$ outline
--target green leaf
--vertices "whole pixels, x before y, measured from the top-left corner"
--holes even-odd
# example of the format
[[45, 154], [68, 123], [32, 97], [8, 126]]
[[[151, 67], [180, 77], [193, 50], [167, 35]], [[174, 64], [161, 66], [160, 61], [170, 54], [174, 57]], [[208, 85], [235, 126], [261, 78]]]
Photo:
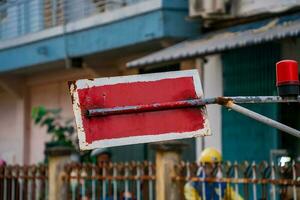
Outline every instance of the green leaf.
[[38, 114], [38, 107], [34, 107], [33, 109], [32, 107], [31, 115], [32, 119], [36, 119], [36, 118]]
[[45, 107], [41, 106], [37, 107], [34, 107], [32, 110], [31, 116], [35, 121], [36, 124], [40, 122], [42, 119], [47, 113], [47, 111]]
[[40, 106], [38, 110], [38, 115], [42, 117], [47, 114], [47, 109], [45, 107], [41, 106]]
[[64, 120], [62, 119], [60, 114], [62, 110], [60, 109], [47, 109], [42, 106], [38, 106], [40, 107], [34, 107], [32, 110], [31, 116], [35, 123], [41, 126], [46, 126], [47, 128], [47, 134], [51, 134], [51, 140], [58, 143], [63, 144], [74, 147], [74, 146], [70, 137], [74, 132], [74, 119]]
[[73, 126], [71, 126], [67, 128], [67, 131], [70, 135], [74, 133], [75, 130]]
[[53, 125], [54, 120], [55, 119], [50, 117], [48, 118], [47, 118], [43, 121], [41, 122], [41, 126], [45, 125], [49, 126]]
[[51, 126], [50, 124], [47, 128], [47, 133], [50, 134], [54, 132], [55, 132], [55, 126], [51, 124]]

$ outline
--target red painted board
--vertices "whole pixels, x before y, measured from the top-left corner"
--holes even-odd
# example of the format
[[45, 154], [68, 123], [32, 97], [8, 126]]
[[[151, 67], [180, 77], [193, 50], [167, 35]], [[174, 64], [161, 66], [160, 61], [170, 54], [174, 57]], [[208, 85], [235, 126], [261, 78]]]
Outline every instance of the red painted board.
[[129, 106], [169, 102], [181, 100], [202, 98], [202, 91], [199, 76], [197, 70], [190, 70], [186, 71], [172, 72], [154, 74], [140, 75], [121, 77], [103, 78], [92, 80], [79, 80], [70, 85], [73, 102], [73, 107], [78, 128], [78, 133], [81, 149], [91, 149], [96, 148], [150, 142], [191, 137], [198, 135], [208, 135], [209, 131], [205, 108], [189, 108], [127, 114], [96, 117], [87, 117], [85, 112], [89, 109], [98, 108], [111, 108], [123, 106]]

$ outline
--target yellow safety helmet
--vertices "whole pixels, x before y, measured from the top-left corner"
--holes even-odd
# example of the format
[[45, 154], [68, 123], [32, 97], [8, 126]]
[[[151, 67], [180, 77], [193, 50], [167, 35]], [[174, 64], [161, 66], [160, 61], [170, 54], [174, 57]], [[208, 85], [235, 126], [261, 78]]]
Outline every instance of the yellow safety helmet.
[[222, 161], [222, 157], [220, 152], [217, 150], [213, 148], [205, 148], [202, 152], [200, 156], [199, 161], [201, 163], [211, 163], [220, 162]]

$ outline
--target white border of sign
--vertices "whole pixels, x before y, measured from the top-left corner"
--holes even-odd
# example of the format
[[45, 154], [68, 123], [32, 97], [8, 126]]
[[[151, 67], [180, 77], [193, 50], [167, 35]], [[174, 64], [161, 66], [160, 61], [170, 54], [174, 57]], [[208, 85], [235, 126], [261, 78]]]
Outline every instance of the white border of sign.
[[172, 78], [189, 77], [193, 77], [194, 84], [197, 96], [200, 98], [203, 98], [203, 93], [200, 79], [199, 74], [197, 70], [187, 70], [183, 71], [179, 71], [158, 73], [126, 76], [122, 76], [105, 78], [98, 78], [94, 80], [84, 79], [78, 80], [74, 83], [70, 83], [70, 90], [73, 100], [73, 110], [75, 115], [75, 119], [77, 127], [79, 141], [79, 145], [81, 150], [88, 150], [92, 149], [135, 144], [142, 143], [146, 143], [170, 140], [188, 138], [211, 135], [209, 124], [206, 114], [206, 108], [203, 108], [204, 115], [205, 119], [204, 124], [204, 128], [196, 131], [191, 132], [179, 133], [169, 133], [154, 135], [134, 136], [121, 138], [107, 139], [99, 141], [95, 141], [90, 144], [89, 145], [86, 141], [82, 120], [81, 118], [82, 114], [80, 108], [80, 104], [77, 89], [82, 89], [90, 87], [97, 86], [112, 85], [120, 83], [146, 82], [151, 81], [156, 81], [164, 79]]

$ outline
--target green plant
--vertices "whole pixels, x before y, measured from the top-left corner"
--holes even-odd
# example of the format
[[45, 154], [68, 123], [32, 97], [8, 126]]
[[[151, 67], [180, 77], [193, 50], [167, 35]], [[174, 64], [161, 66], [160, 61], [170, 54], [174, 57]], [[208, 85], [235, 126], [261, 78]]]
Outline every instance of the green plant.
[[40, 107], [34, 107], [32, 110], [32, 120], [33, 118], [35, 124], [39, 125], [42, 127], [46, 127], [47, 129], [47, 133], [51, 135], [51, 141], [50, 143], [56, 146], [65, 146], [74, 147], [72, 139], [72, 136], [74, 132], [73, 120], [63, 120], [61, 116], [61, 109], [47, 109], [42, 106], [38, 106]]

